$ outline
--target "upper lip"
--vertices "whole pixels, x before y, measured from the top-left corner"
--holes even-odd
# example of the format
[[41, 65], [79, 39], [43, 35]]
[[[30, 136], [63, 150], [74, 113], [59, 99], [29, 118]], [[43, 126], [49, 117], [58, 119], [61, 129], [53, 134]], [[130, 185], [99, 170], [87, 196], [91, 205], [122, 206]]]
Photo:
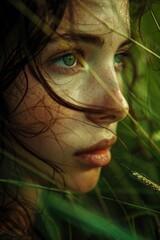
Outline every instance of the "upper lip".
[[89, 147], [76, 152], [75, 155], [89, 154], [90, 153], [102, 150], [108, 149], [116, 142], [117, 138], [115, 135], [114, 137], [113, 137], [109, 139], [104, 139], [97, 143]]

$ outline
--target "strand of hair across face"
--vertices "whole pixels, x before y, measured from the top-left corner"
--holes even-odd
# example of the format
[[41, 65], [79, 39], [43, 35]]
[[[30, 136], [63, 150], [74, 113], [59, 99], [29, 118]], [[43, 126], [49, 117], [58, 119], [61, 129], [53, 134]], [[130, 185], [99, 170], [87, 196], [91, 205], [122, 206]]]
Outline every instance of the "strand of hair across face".
[[159, 55], [155, 52], [150, 49], [134, 39], [134, 38], [128, 36], [123, 33], [122, 33], [116, 29], [112, 27], [109, 23], [104, 20], [100, 18], [96, 15], [86, 6], [85, 5], [81, 0], [75, 0], [78, 1], [81, 6], [86, 10], [100, 22], [109, 29], [113, 31], [121, 36], [126, 38], [130, 40], [138, 46], [145, 50], [147, 52], [151, 54], [159, 59], [160, 59], [160, 55]]
[[[142, 44], [131, 37], [127, 36], [116, 29], [113, 28], [109, 23], [95, 15], [84, 3], [83, 4], [81, 0], [76, 0], [81, 6], [81, 7], [87, 11], [106, 27], [115, 32], [121, 36], [126, 38], [130, 40], [138, 46], [145, 50], [147, 52], [160, 59], [160, 56]], [[84, 59], [81, 59], [81, 62], [87, 71], [91, 72], [90, 73], [109, 95], [121, 106], [121, 104], [107, 87], [105, 83], [92, 68], [88, 64]], [[144, 129], [132, 116], [128, 111], [127, 114], [128, 116], [135, 125], [137, 127], [137, 131], [138, 129], [148, 141], [151, 145], [154, 150], [160, 154], [160, 149], [158, 145], [153, 141]], [[125, 112], [125, 109], [124, 110]]]

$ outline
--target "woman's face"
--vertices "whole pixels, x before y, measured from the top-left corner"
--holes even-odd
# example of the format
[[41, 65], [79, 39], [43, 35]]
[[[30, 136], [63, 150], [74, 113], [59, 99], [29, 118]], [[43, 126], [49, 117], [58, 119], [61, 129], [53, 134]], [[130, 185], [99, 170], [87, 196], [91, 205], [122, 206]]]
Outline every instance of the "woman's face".
[[[105, 110], [102, 114], [93, 114], [85, 112], [78, 112], [60, 105], [49, 96], [40, 83], [33, 76], [30, 72], [27, 65], [25, 70], [28, 78], [28, 90], [22, 102], [15, 108], [21, 99], [26, 87], [26, 76], [22, 71], [15, 82], [8, 90], [6, 95], [10, 107], [10, 111], [14, 110], [10, 118], [13, 123], [18, 129], [23, 131], [23, 136], [19, 137], [24, 144], [52, 164], [58, 165], [63, 171], [62, 176], [56, 172], [54, 177], [57, 184], [60, 188], [64, 188], [63, 182], [68, 189], [78, 192], [85, 192], [90, 190], [96, 185], [102, 167], [108, 164], [111, 158], [110, 149], [116, 140], [115, 134], [117, 122], [126, 116], [128, 109], [128, 105], [122, 94], [122, 85], [121, 72], [123, 68], [123, 59], [129, 47], [127, 39], [123, 35], [129, 36], [129, 26], [128, 5], [127, 0], [85, 0], [79, 1], [77, 0], [70, 3], [67, 7], [63, 18], [53, 38], [42, 51], [39, 56], [40, 68], [47, 81], [55, 92], [69, 102], [81, 106], [94, 107]], [[41, 171], [51, 177], [53, 173], [52, 168], [38, 161], [33, 164]], [[90, 69], [96, 73], [106, 85], [107, 92], [97, 81], [95, 74], [91, 74]], [[120, 35], [108, 28], [107, 24], [122, 34]], [[32, 136], [24, 131], [32, 133], [40, 133]], [[80, 60], [84, 58], [84, 64]], [[58, 38], [59, 34], [63, 38]], [[83, 5], [85, 3], [86, 10]]]

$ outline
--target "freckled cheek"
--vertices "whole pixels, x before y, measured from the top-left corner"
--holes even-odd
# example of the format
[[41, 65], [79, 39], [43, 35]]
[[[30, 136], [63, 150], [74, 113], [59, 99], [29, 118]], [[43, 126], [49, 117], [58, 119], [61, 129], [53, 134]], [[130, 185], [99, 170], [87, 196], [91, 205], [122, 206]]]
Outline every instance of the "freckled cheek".
[[[29, 131], [29, 129], [34, 127], [34, 131], [37, 131], [43, 128], [44, 126], [54, 122], [58, 114], [59, 110], [59, 105], [56, 103], [48, 96], [47, 95], [43, 89], [37, 89], [32, 89], [32, 91], [28, 90], [28, 92], [24, 98], [22, 102], [15, 111], [14, 110], [10, 117], [10, 121], [15, 125], [21, 128], [27, 127]], [[9, 107], [12, 109], [14, 109], [21, 98], [22, 97], [18, 97], [14, 96], [11, 100], [12, 106]]]
[[82, 80], [80, 85], [76, 88], [72, 88], [73, 90], [71, 93], [72, 98], [76, 100], [78, 105], [78, 101], [79, 102], [83, 104], [97, 105], [102, 99], [105, 95], [106, 101], [109, 96], [107, 92], [105, 92], [105, 91], [95, 79], [89, 79], [87, 78]]

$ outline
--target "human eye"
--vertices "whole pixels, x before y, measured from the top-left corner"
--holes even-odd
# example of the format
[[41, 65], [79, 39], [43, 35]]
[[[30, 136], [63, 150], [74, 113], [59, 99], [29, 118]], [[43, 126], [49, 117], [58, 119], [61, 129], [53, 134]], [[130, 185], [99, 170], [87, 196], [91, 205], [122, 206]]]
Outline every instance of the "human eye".
[[75, 50], [61, 53], [55, 56], [49, 60], [48, 68], [50, 72], [57, 74], [68, 75], [73, 75], [79, 73], [82, 69], [83, 67], [81, 63], [81, 60], [84, 56], [84, 54], [82, 50], [81, 49], [77, 49]]
[[74, 54], [70, 53], [67, 54], [63, 56], [59, 57], [52, 62], [57, 66], [64, 67], [64, 68], [75, 67], [73, 66], [77, 65], [77, 58]]
[[123, 69], [124, 69], [126, 65], [126, 61], [129, 54], [129, 52], [127, 51], [123, 51], [125, 52], [120, 52], [115, 54], [114, 57], [114, 66], [116, 71], [119, 72], [123, 71]]

